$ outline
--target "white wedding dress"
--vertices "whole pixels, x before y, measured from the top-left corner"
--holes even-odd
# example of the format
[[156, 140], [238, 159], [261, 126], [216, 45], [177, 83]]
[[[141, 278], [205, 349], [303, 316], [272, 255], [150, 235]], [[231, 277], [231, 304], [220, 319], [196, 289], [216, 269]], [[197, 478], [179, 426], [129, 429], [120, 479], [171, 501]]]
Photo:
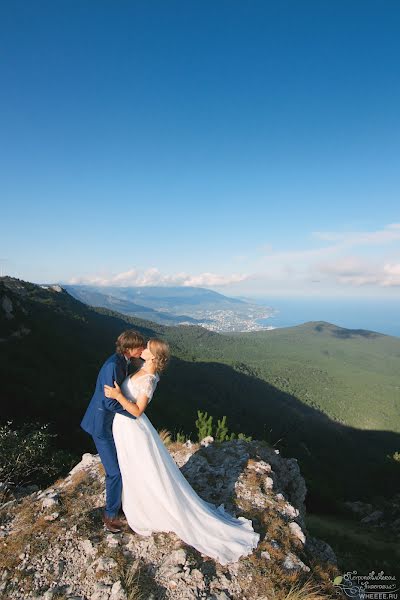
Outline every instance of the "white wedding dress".
[[[257, 545], [261, 536], [253, 530], [251, 521], [241, 517], [237, 519], [225, 512], [222, 505], [218, 508], [200, 498], [187, 481], [170, 455], [150, 421], [144, 413], [135, 420], [117, 413], [113, 422], [113, 432], [123, 484], [122, 499], [122, 507], [130, 527], [138, 534], [148, 536], [155, 532], [174, 532], [181, 540], [197, 549], [201, 553], [216, 560], [223, 565], [236, 561], [242, 556], [250, 554]], [[159, 379], [157, 375], [144, 374], [134, 379], [127, 377], [121, 387], [124, 396], [133, 403], [142, 391], [151, 399]]]

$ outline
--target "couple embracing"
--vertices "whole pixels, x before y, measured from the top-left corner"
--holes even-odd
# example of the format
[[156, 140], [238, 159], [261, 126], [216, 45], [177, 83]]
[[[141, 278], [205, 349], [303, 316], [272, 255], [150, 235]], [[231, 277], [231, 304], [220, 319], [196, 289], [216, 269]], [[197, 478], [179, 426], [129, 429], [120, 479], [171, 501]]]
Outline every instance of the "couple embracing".
[[[80, 426], [92, 436], [106, 473], [106, 504], [103, 520], [106, 529], [118, 534], [123, 526], [117, 516], [121, 506], [131, 530], [142, 536], [149, 536], [154, 532], [174, 532], [181, 540], [224, 565], [238, 560], [241, 556], [248, 555], [258, 545], [259, 535], [253, 530], [251, 522], [243, 517], [237, 519], [225, 512], [222, 506], [218, 508], [200, 498], [182, 474], [144, 412], [153, 395], [162, 373], [168, 363], [170, 352], [168, 344], [161, 339], [153, 338], [146, 343], [143, 337], [134, 330], [128, 330], [119, 336], [116, 343], [116, 351], [104, 364], [99, 373], [94, 394]], [[140, 357], [144, 361], [141, 369], [132, 375], [128, 374], [130, 359]]]

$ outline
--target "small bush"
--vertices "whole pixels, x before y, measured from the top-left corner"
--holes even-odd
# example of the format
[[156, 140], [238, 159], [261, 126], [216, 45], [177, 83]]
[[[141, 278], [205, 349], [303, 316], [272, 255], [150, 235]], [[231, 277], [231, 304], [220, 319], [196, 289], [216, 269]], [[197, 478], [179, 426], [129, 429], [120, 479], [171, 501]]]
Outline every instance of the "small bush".
[[227, 417], [223, 415], [222, 419], [217, 419], [217, 425], [214, 433], [213, 422], [213, 417], [206, 412], [197, 411], [198, 417], [196, 421], [196, 425], [198, 437], [198, 441], [200, 441], [206, 437], [211, 436], [218, 442], [227, 441], [237, 439], [248, 441], [252, 441], [252, 438], [242, 433], [237, 434], [233, 433], [229, 433], [227, 422], [226, 423]]
[[218, 419], [215, 434], [215, 440], [221, 442], [225, 441], [225, 440], [229, 439], [228, 432], [228, 428], [226, 424], [226, 416], [223, 416], [222, 419]]
[[213, 417], [208, 415], [207, 411], [204, 413], [197, 410], [198, 418], [195, 423], [196, 425], [198, 436], [198, 441], [200, 441], [206, 437], [213, 435]]
[[17, 486], [46, 482], [61, 472], [68, 466], [72, 466], [73, 456], [64, 451], [56, 450], [52, 447], [52, 442], [56, 435], [49, 432], [47, 424], [32, 423], [23, 425], [18, 429], [12, 428], [12, 421], [0, 426], [0, 481], [10, 488]]
[[163, 430], [159, 430], [158, 433], [162, 442], [163, 442], [166, 447], [172, 443], [172, 436], [171, 432], [166, 429], [161, 429]]

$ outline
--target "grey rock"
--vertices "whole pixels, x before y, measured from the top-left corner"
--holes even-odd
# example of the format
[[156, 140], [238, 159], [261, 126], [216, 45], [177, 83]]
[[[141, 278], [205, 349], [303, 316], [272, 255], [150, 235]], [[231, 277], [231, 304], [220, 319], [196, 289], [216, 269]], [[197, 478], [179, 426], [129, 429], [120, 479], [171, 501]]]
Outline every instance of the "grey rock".
[[333, 550], [329, 544], [322, 540], [308, 536], [307, 536], [306, 540], [305, 549], [309, 556], [313, 559], [318, 559], [323, 562], [327, 562], [337, 566], [337, 559], [335, 554]]
[[118, 580], [118, 581], [114, 583], [111, 589], [110, 600], [127, 600], [127, 596], [126, 593], [123, 588], [120, 580]]
[[173, 578], [178, 574], [182, 572], [182, 568], [180, 566], [176, 565], [169, 565], [165, 566], [161, 566], [160, 571], [160, 573], [164, 579], [169, 579]]
[[109, 590], [108, 592], [107, 589], [98, 589], [90, 596], [90, 600], [109, 600], [110, 596]]
[[357, 515], [361, 516], [365, 516], [373, 511], [373, 507], [372, 504], [366, 503], [359, 501], [346, 501], [348, 502], [344, 502], [344, 506], [350, 510], [352, 512]]
[[85, 539], [80, 541], [80, 546], [85, 555], [89, 557], [93, 557], [97, 554], [97, 550], [89, 539]]
[[45, 497], [42, 502], [42, 509], [45, 509], [50, 508], [56, 506], [59, 504], [59, 498], [57, 494], [53, 494], [53, 495]]
[[166, 558], [163, 562], [163, 566], [174, 565], [183, 565], [186, 563], [187, 557], [186, 553], [184, 549], [179, 549], [172, 552]]
[[258, 473], [271, 473], [272, 469], [270, 464], [262, 460], [260, 460], [255, 463], [248, 465], [248, 469], [256, 471]]
[[283, 562], [283, 567], [288, 571], [296, 571], [301, 570], [306, 572], [310, 572], [310, 567], [309, 567], [302, 562], [301, 559], [291, 552], [289, 552], [285, 558]]
[[70, 472], [69, 475], [71, 476], [78, 472], [82, 470], [89, 470], [97, 467], [97, 465], [101, 462], [99, 455], [93, 455], [89, 453], [83, 454], [81, 462], [76, 465]]
[[197, 582], [202, 582], [204, 578], [204, 577], [200, 570], [196, 569], [193, 569], [190, 574], [190, 575], [192, 579], [193, 580]]
[[63, 573], [66, 565], [66, 561], [64, 560], [59, 560], [58, 563], [57, 574], [59, 578]]
[[214, 438], [211, 436], [207, 436], [200, 441], [200, 445], [204, 447], [207, 447], [214, 442]]
[[108, 547], [113, 548], [118, 547], [120, 543], [120, 541], [119, 537], [113, 534], [111, 534], [106, 536], [105, 541], [108, 546]]
[[306, 540], [305, 536], [300, 526], [295, 522], [290, 522], [289, 525], [290, 532], [291, 532], [293, 536], [300, 540], [302, 544], [305, 544]]
[[102, 557], [93, 563], [96, 572], [103, 571], [109, 571], [114, 569], [118, 567], [118, 563], [112, 558], [104, 557]]
[[7, 588], [8, 584], [8, 581], [7, 580], [3, 580], [0, 584], [0, 592], [5, 592]]
[[361, 523], [366, 524], [375, 523], [381, 520], [383, 520], [382, 519], [384, 515], [383, 511], [377, 510], [367, 516], [362, 519], [361, 518]]

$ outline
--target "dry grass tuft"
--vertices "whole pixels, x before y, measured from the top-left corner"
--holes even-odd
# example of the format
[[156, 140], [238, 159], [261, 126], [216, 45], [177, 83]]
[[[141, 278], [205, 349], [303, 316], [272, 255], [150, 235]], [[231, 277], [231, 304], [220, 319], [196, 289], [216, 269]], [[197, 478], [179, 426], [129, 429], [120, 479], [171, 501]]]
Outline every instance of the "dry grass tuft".
[[121, 570], [121, 574], [120, 579], [128, 600], [144, 600], [144, 590], [141, 590], [140, 580], [143, 578], [142, 573], [141, 565], [139, 560], [135, 560], [132, 564], [126, 566]]
[[169, 444], [168, 448], [171, 453], [180, 451], [181, 450], [182, 450], [184, 446], [183, 445], [181, 442], [172, 441], [171, 444]]
[[84, 495], [87, 497], [93, 496], [103, 490], [104, 482], [99, 478], [85, 470], [80, 470], [74, 474], [66, 487], [62, 491], [64, 497], [78, 497]]
[[309, 579], [305, 582], [299, 582], [291, 585], [288, 591], [279, 590], [274, 592], [270, 600], [326, 600], [338, 598], [332, 594], [326, 593], [321, 588], [321, 587], [311, 580]]
[[52, 485], [52, 487], [56, 487], [56, 488], [61, 486], [63, 485], [65, 480], [63, 479], [65, 478], [60, 478], [56, 480]]
[[172, 436], [171, 432], [166, 429], [162, 429], [158, 431], [158, 433], [162, 442], [163, 442], [165, 446], [169, 446], [172, 442]]
[[12, 571], [14, 576], [21, 591], [26, 595], [34, 588], [33, 573], [16, 568], [21, 564], [22, 560], [20, 556], [25, 553], [28, 547], [30, 556], [34, 556], [45, 554], [48, 550], [50, 546], [59, 536], [64, 534], [65, 528], [58, 520], [50, 522], [44, 519], [44, 514], [41, 513], [39, 503], [35, 503], [28, 497], [22, 501], [19, 505], [13, 508], [14, 518], [12, 533], [5, 538], [3, 542], [3, 552], [0, 553], [0, 570], [5, 570]]
[[83, 487], [87, 484], [89, 479], [87, 471], [81, 470], [72, 475], [71, 479], [68, 483], [65, 489], [68, 494], [74, 493], [78, 488]]

